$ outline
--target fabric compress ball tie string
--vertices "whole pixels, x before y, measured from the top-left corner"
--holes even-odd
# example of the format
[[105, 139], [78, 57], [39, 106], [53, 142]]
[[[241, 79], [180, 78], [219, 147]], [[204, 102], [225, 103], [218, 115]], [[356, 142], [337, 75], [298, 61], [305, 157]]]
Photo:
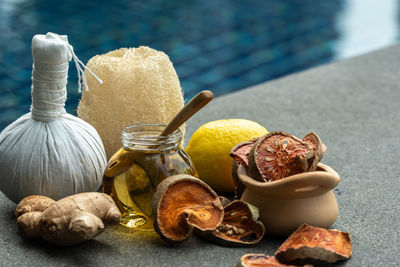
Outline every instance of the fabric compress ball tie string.
[[[33, 63], [32, 80], [32, 104], [30, 109], [33, 119], [40, 121], [53, 121], [61, 115], [67, 113], [64, 107], [67, 95], [66, 87], [68, 76], [69, 62], [65, 62], [57, 65], [38, 62]], [[85, 68], [101, 85], [103, 82], [100, 78], [87, 67], [85, 65], [76, 55], [72, 46], [65, 42], [68, 51], [71, 55], [76, 67], [78, 76], [78, 92], [81, 93], [82, 83], [86, 91], [88, 91], [88, 87], [84, 71]], [[50, 85], [52, 89], [46, 89]], [[45, 83], [46, 87], [42, 87]]]

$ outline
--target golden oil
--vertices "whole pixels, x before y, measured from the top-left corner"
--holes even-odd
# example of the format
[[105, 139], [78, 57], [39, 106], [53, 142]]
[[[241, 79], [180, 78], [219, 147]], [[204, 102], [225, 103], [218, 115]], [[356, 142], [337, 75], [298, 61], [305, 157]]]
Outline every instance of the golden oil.
[[[188, 156], [179, 146], [182, 140], [182, 136], [179, 130], [171, 135], [160, 139], [159, 134], [163, 129], [164, 126], [158, 125], [133, 125], [124, 130], [122, 140], [125, 148], [119, 150], [110, 160], [103, 179], [103, 192], [110, 194], [116, 203], [122, 214], [121, 224], [127, 227], [137, 229], [153, 229], [153, 220], [151, 204], [152, 198], [158, 184], [164, 179], [169, 176], [179, 174], [189, 174], [197, 177], [197, 174]], [[129, 130], [130, 135], [125, 134]]]

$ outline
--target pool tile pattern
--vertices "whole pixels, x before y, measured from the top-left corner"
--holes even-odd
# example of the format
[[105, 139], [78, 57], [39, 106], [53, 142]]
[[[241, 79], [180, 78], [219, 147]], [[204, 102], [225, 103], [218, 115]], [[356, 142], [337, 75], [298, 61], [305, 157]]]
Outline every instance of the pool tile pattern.
[[[144, 45], [166, 52], [173, 63], [179, 76], [186, 101], [203, 89], [212, 90], [217, 96], [236, 91], [249, 86], [330, 61], [334, 55], [335, 41], [340, 37], [335, 27], [336, 16], [343, 6], [343, 0], [320, 1], [302, 0], [282, 1], [278, 0], [218, 1], [141, 1], [121, 0], [107, 1], [103, 0], [93, 1], [72, 0], [68, 1], [34, 0], [5, 0], [0, 3], [0, 74], [0, 130], [19, 117], [29, 111], [31, 101], [30, 94], [32, 60], [31, 55], [31, 40], [33, 35], [39, 33], [54, 32], [68, 35], [77, 55], [83, 62], [87, 62], [92, 56], [122, 47], [136, 47]], [[76, 71], [71, 63], [69, 75], [67, 111], [75, 115], [80, 95], [77, 91], [77, 78]]]

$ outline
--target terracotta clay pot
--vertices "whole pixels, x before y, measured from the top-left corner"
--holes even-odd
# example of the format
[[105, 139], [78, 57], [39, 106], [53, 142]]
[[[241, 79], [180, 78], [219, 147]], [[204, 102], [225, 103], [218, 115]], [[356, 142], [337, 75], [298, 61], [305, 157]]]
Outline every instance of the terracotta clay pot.
[[338, 205], [333, 190], [340, 181], [340, 176], [329, 166], [319, 163], [316, 171], [309, 172], [293, 175], [277, 181], [269, 182], [260, 182], [255, 180], [247, 175], [245, 170], [241, 165], [238, 169], [237, 173], [240, 180], [246, 187], [241, 199], [258, 207], [260, 211], [260, 220], [264, 223], [267, 234], [284, 236], [290, 234], [304, 223], [319, 227], [327, 228], [334, 223], [338, 215]]

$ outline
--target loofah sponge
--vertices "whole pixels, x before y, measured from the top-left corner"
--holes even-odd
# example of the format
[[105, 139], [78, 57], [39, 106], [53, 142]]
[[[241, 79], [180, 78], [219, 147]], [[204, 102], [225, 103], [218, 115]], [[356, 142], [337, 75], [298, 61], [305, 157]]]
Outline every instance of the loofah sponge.
[[[99, 134], [104, 144], [108, 159], [121, 147], [120, 133], [124, 127], [134, 124], [152, 123], [161, 124], [167, 124], [178, 111], [183, 107], [184, 103], [182, 91], [177, 74], [169, 58], [165, 53], [144, 46], [137, 48], [122, 48], [102, 55], [98, 55], [90, 59], [87, 66], [101, 78], [104, 83], [100, 84], [91, 76], [87, 74], [88, 91], [84, 91], [78, 107], [78, 116], [95, 127]], [[180, 128], [184, 135], [184, 125]]]

